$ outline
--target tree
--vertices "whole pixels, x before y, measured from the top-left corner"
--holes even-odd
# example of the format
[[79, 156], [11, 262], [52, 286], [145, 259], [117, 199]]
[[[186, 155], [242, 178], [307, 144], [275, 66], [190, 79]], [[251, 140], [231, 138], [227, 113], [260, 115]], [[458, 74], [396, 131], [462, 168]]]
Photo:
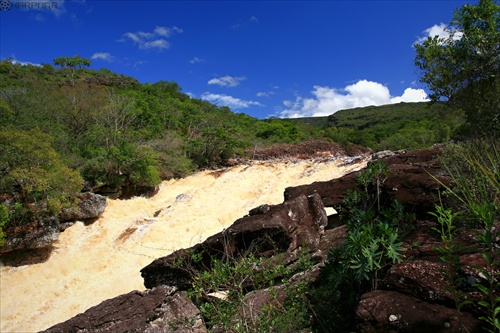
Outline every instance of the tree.
[[465, 5], [456, 11], [452, 20], [446, 30], [450, 35], [446, 37], [431, 36], [421, 44], [415, 44], [416, 53], [415, 64], [422, 71], [421, 82], [426, 83], [432, 92], [430, 96], [434, 101], [446, 100], [460, 107], [465, 111], [468, 122], [473, 126], [475, 132], [479, 134], [494, 134], [500, 132], [500, 6], [494, 0], [480, 0], [477, 5]]
[[54, 65], [57, 65], [62, 67], [63, 68], [80, 68], [84, 66], [89, 67], [91, 64], [91, 60], [87, 58], [83, 58], [78, 55], [76, 55], [72, 57], [66, 57], [64, 56], [56, 58], [53, 61]]
[[1, 129], [0, 134], [0, 174], [0, 194], [7, 193], [12, 197], [8, 207], [11, 215], [9, 223], [14, 222], [26, 222], [23, 217], [17, 216], [19, 212], [30, 212], [29, 216], [47, 214], [58, 214], [61, 208], [70, 204], [83, 185], [83, 180], [78, 172], [69, 168], [62, 160], [57, 153], [51, 146], [52, 139], [50, 135], [44, 133], [37, 129], [25, 131], [10, 129]]

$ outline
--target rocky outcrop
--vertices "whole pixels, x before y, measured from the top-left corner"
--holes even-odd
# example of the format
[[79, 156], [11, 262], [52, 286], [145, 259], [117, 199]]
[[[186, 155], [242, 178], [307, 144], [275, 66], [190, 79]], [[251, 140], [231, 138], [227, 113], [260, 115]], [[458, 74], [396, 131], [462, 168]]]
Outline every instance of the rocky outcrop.
[[[245, 293], [243, 313], [256, 323], [260, 309], [272, 301], [279, 307], [287, 298], [287, 288], [297, 281], [304, 281], [312, 289], [322, 283], [321, 267], [327, 259], [330, 249], [340, 246], [349, 232], [341, 219], [326, 216], [325, 207], [341, 208], [346, 190], [358, 188], [356, 171], [339, 179], [285, 189], [285, 202], [277, 205], [262, 205], [251, 210], [248, 215], [237, 220], [227, 229], [188, 249], [181, 249], [168, 256], [157, 259], [141, 270], [145, 285], [150, 291], [143, 293], [133, 292], [105, 302], [66, 322], [51, 328], [48, 332], [81, 331], [150, 332], [161, 330], [164, 323], [180, 322], [177, 308], [166, 306], [175, 299], [186, 307], [184, 315], [189, 315], [196, 327], [174, 332], [204, 332], [205, 328], [194, 305], [184, 298], [183, 292], [192, 286], [193, 271], [210, 270], [213, 260], [235, 259], [250, 254], [265, 260], [253, 269], [262, 271], [276, 263], [292, 266], [297, 260], [299, 252], [308, 252], [317, 263], [311, 271], [299, 273], [272, 288], [272, 298], [269, 289], [258, 289], [252, 280], [240, 281]], [[397, 199], [418, 218], [404, 241], [404, 262], [380, 270], [380, 279], [377, 283], [379, 289], [361, 295], [355, 314], [357, 331], [365, 333], [396, 332], [482, 332], [482, 325], [477, 308], [470, 306], [457, 311], [453, 295], [442, 273], [451, 267], [441, 261], [437, 246], [442, 245], [439, 235], [433, 230], [437, 225], [426, 212], [433, 210], [442, 187], [436, 179], [445, 184], [451, 184], [435, 159], [439, 152], [438, 146], [432, 150], [408, 153], [402, 152], [395, 154], [385, 153], [377, 156], [389, 165], [390, 176], [382, 183], [380, 196], [383, 204]], [[475, 231], [467, 231], [457, 236], [456, 241], [461, 245], [459, 274], [464, 277], [464, 284], [459, 287], [467, 299], [476, 301], [482, 299], [473, 285], [484, 281], [479, 268], [486, 265], [479, 252], [484, 250], [476, 240]], [[224, 332], [224, 328], [216, 325], [209, 328], [215, 332]], [[132, 308], [141, 307], [140, 311]]]
[[44, 248], [50, 246], [58, 239], [60, 232], [59, 223], [55, 218], [45, 219], [40, 218], [32, 221], [29, 223], [18, 226], [10, 225], [6, 231], [7, 236], [4, 244], [0, 249], [0, 254], [6, 253], [19, 250], [30, 250]]
[[58, 239], [60, 232], [77, 221], [81, 221], [90, 222], [100, 217], [104, 211], [107, 204], [106, 197], [97, 194], [86, 192], [78, 195], [79, 202], [78, 207], [70, 209], [64, 209], [58, 217], [43, 217], [35, 218], [29, 223], [25, 223], [21, 225], [11, 225], [7, 228], [6, 233], [7, 237], [4, 244], [0, 249], [0, 254], [20, 250], [30, 250], [46, 248], [52, 245]]
[[[290, 261], [299, 250], [304, 249], [314, 251], [319, 248], [321, 234], [327, 223], [327, 217], [320, 197], [315, 194], [308, 197], [302, 196], [275, 206], [266, 206], [252, 211], [251, 215], [246, 216], [237, 220], [228, 228], [222, 232], [210, 237], [206, 241], [187, 250], [181, 249], [166, 257], [157, 259], [141, 270], [141, 274], [144, 279], [146, 288], [151, 288], [161, 285], [169, 285], [184, 289], [191, 285], [191, 278], [187, 268], [199, 270], [209, 268], [213, 259], [220, 259], [224, 257], [237, 258], [250, 253], [259, 256], [271, 256], [277, 253], [290, 253]], [[191, 257], [197, 254], [202, 255], [202, 260], [194, 262]]]
[[200, 313], [193, 303], [187, 299], [185, 293], [179, 292], [173, 287], [160, 286], [144, 292], [134, 291], [103, 302], [95, 306], [65, 322], [56, 325], [44, 331], [45, 333], [92, 332], [130, 332], [147, 333], [161, 332], [184, 333], [205, 333], [206, 329], [200, 317]]
[[[428, 218], [427, 212], [432, 211], [439, 200], [439, 193], [444, 191], [444, 187], [435, 179], [449, 186], [451, 182], [446, 176], [435, 158], [441, 153], [437, 146], [433, 150], [397, 154], [382, 160], [389, 165], [390, 175], [381, 186], [381, 192], [382, 204], [386, 204], [395, 199], [401, 201], [407, 210], [416, 213], [418, 218]], [[314, 183], [285, 189], [284, 200], [290, 200], [300, 195], [311, 195], [315, 193], [319, 194], [325, 207], [339, 208], [343, 202], [344, 196], [347, 190], [357, 188], [357, 171], [340, 178], [327, 181]]]
[[63, 209], [59, 217], [61, 222], [87, 221], [91, 221], [99, 218], [103, 213], [107, 205], [107, 201], [106, 197], [101, 195], [90, 192], [87, 192], [76, 195], [79, 201], [78, 207], [76, 208]]
[[363, 295], [357, 310], [358, 324], [358, 331], [362, 333], [412, 332], [431, 332], [436, 333], [443, 332], [465, 332], [476, 333], [483, 332], [480, 321], [472, 316], [470, 313], [460, 312], [454, 309], [438, 304], [433, 304], [414, 297], [405, 295], [394, 291], [374, 290]]

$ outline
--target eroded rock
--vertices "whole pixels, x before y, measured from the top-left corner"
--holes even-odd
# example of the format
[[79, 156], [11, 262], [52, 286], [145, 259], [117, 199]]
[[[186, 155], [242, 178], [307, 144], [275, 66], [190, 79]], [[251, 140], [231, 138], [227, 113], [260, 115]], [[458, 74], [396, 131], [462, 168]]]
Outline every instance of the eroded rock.
[[186, 294], [177, 292], [176, 288], [161, 286], [144, 292], [134, 291], [103, 302], [72, 318], [65, 322], [56, 325], [44, 331], [45, 333], [90, 332], [111, 332], [115, 333], [126, 332], [152, 332], [199, 333], [207, 332], [201, 318], [199, 310], [186, 298]]
[[375, 290], [364, 294], [358, 306], [356, 314], [358, 322], [358, 330], [362, 333], [414, 332], [431, 333], [448, 332], [452, 333], [457, 332], [466, 332], [475, 333], [483, 332], [481, 328], [481, 322], [470, 314], [465, 312], [459, 312], [455, 309], [449, 308], [443, 305], [434, 304], [394, 291]]
[[[213, 259], [232, 258], [237, 258], [250, 253], [259, 256], [268, 256], [278, 253], [296, 253], [303, 249], [314, 251], [319, 247], [320, 237], [327, 223], [327, 217], [321, 199], [318, 195], [307, 196], [301, 196], [281, 204], [267, 207], [264, 213], [246, 216], [237, 220], [228, 228], [222, 232], [210, 237], [206, 241], [187, 250], [183, 249], [175, 252], [168, 256], [157, 259], [140, 271], [144, 279], [146, 288], [150, 288], [161, 285], [170, 285], [185, 289], [191, 285], [191, 278], [190, 273], [191, 269], [201, 270], [209, 268]], [[197, 255], [202, 258], [193, 259]]]
[[106, 197], [101, 195], [90, 192], [85, 192], [76, 196], [80, 199], [77, 209], [63, 209], [59, 217], [61, 222], [78, 221], [87, 221], [99, 218], [103, 213], [107, 205], [107, 201]]

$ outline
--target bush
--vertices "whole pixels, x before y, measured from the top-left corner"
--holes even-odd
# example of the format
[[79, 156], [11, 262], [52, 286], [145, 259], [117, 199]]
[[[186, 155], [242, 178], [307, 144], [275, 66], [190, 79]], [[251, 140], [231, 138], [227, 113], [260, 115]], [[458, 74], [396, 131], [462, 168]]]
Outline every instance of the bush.
[[404, 213], [403, 206], [398, 202], [393, 202], [391, 208], [382, 210], [380, 196], [380, 187], [388, 176], [388, 169], [386, 164], [380, 161], [368, 165], [366, 169], [360, 172], [357, 179], [360, 190], [352, 190], [345, 195], [343, 207], [340, 212], [347, 220], [348, 234], [342, 245], [331, 250], [320, 278], [319, 288], [312, 293], [315, 301], [315, 312], [319, 315], [315, 326], [325, 331], [332, 332], [343, 331], [353, 329], [355, 308], [362, 294], [370, 290], [377, 289], [379, 277], [390, 265], [401, 262], [402, 243], [401, 239], [409, 230], [410, 222], [416, 217]]
[[2, 158], [0, 162], [0, 193], [7, 193], [13, 196], [12, 202], [21, 205], [23, 209], [14, 209], [15, 205], [9, 205], [10, 215], [10, 222], [25, 222], [30, 216], [27, 211], [35, 215], [49, 214], [57, 215], [63, 207], [71, 205], [74, 201], [75, 196], [82, 188], [83, 180], [78, 172], [65, 165], [57, 153], [51, 146], [52, 137], [36, 129], [25, 131], [2, 129], [0, 133], [0, 154]]

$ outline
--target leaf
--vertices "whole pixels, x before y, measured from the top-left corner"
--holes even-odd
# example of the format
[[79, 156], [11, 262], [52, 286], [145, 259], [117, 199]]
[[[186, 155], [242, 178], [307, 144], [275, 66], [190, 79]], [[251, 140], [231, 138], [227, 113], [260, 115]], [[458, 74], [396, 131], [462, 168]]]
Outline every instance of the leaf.
[[481, 291], [483, 294], [488, 295], [490, 294], [490, 292], [488, 288], [480, 284], [474, 284], [473, 286]]

